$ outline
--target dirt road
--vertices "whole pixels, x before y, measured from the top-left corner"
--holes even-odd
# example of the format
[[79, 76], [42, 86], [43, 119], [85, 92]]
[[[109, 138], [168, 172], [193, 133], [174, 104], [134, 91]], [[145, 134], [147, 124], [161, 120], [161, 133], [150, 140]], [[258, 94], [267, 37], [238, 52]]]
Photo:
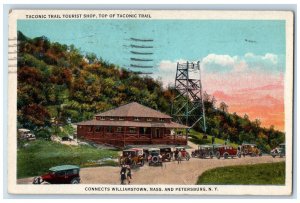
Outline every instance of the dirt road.
[[[221, 159], [219, 160], [215, 158], [211, 159], [204, 159], [192, 158], [188, 161], [182, 161], [180, 165], [176, 161], [168, 162], [164, 162], [162, 167], [158, 166], [156, 167], [152, 166], [148, 166], [147, 163], [142, 167], [136, 169], [132, 169], [132, 185], [141, 184], [168, 184], [191, 185], [195, 184], [199, 176], [206, 170], [218, 167], [236, 165], [242, 165], [262, 163], [270, 163], [284, 161], [284, 158], [273, 158], [270, 156], [263, 156], [261, 157], [248, 157], [236, 158], [232, 159], [230, 158], [225, 160]], [[80, 170], [81, 182], [83, 184], [120, 184], [120, 174], [119, 176], [120, 168], [118, 167], [96, 167], [92, 168], [84, 168]], [[23, 184], [27, 184], [32, 182], [32, 178], [27, 178], [25, 179], [19, 179], [17, 183]]]

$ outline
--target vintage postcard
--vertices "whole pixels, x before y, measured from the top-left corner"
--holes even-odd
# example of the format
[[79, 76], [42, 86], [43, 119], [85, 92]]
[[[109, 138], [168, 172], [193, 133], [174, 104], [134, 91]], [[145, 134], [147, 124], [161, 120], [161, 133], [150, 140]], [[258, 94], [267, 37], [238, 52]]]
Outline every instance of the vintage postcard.
[[14, 194], [136, 194], [235, 195], [292, 195], [293, 85], [293, 13], [288, 11], [233, 11], [159, 10], [11, 10], [9, 16], [8, 79], [9, 83], [8, 178], [8, 192]]

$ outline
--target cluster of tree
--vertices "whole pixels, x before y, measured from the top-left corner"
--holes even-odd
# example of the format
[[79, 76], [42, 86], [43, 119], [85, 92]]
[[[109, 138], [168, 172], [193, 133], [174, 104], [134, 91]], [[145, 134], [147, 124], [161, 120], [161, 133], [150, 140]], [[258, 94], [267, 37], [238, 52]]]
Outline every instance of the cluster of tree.
[[[60, 125], [66, 125], [71, 122], [77, 122], [93, 118], [94, 114], [115, 107], [134, 101], [136, 101], [151, 108], [170, 114], [171, 112], [171, 104], [177, 93], [173, 87], [163, 88], [162, 82], [146, 76], [142, 77], [134, 73], [107, 62], [93, 54], [83, 54], [72, 45], [69, 46], [50, 42], [45, 36], [31, 39], [18, 32], [18, 98], [17, 102], [18, 116], [18, 123], [19, 127], [24, 127], [37, 131], [42, 129], [44, 134], [45, 129]], [[241, 117], [235, 114], [228, 114], [226, 104], [219, 108], [215, 108], [215, 100], [206, 94], [205, 98], [205, 102], [207, 122], [207, 133], [239, 143], [243, 141], [256, 142], [261, 142], [264, 146], [273, 147], [284, 140], [284, 133], [277, 131], [272, 128], [268, 129], [260, 127], [259, 121], [251, 122], [247, 116]], [[199, 126], [195, 126], [196, 129], [203, 130]]]

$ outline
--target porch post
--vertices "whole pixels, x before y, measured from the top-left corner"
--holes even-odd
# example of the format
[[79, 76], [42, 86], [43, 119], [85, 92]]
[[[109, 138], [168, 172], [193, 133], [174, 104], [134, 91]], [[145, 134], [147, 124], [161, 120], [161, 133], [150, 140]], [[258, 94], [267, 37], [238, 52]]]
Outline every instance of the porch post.
[[186, 146], [188, 142], [188, 128], [186, 128]]
[[125, 135], [127, 128], [126, 130], [127, 127], [125, 125], [123, 133], [123, 147], [125, 147]]
[[176, 133], [177, 129], [173, 129], [174, 131], [174, 144], [176, 140], [175, 141], [176, 135]]

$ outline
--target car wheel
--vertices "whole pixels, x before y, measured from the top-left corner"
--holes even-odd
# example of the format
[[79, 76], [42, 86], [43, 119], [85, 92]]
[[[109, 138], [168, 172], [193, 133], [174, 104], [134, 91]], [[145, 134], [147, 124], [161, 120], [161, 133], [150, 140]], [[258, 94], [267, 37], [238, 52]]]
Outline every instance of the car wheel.
[[157, 156], [153, 156], [151, 160], [152, 162], [156, 164], [157, 163], [159, 162], [159, 157]]
[[210, 151], [209, 156], [212, 160], [213, 157], [213, 153], [211, 152]]
[[80, 182], [81, 181], [77, 178], [75, 178], [71, 180], [71, 184], [79, 184]]
[[227, 159], [229, 155], [227, 154], [229, 153], [226, 153], [223, 155], [225, 160], [226, 159]]
[[141, 166], [144, 166], [144, 160], [141, 160]]
[[241, 158], [241, 153], [237, 153], [237, 157], [240, 158]]
[[42, 177], [38, 176], [40, 177], [34, 177], [33, 182], [33, 184], [41, 184], [43, 181]]

